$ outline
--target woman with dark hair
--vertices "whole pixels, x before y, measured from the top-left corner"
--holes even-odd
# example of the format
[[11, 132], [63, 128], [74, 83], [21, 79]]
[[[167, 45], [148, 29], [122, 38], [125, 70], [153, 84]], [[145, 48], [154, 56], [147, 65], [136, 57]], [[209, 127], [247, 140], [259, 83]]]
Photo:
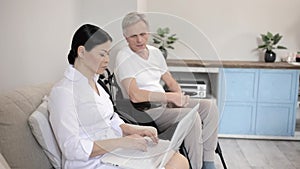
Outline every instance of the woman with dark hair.
[[[50, 122], [55, 136], [62, 153], [63, 168], [68, 169], [93, 169], [97, 168], [114, 169], [118, 167], [101, 163], [101, 156], [118, 148], [133, 149], [137, 149], [143, 151], [147, 151], [147, 142], [145, 136], [150, 137], [154, 143], [158, 143], [157, 132], [155, 128], [128, 124], [124, 123], [114, 111], [109, 96], [101, 86], [97, 83], [98, 75], [103, 74], [108, 65], [109, 59], [108, 54], [112, 39], [103, 29], [93, 25], [87, 24], [80, 27], [75, 33], [72, 40], [71, 49], [68, 55], [68, 60], [70, 64], [64, 75], [64, 78], [55, 85], [51, 91], [49, 98], [48, 106], [50, 113]], [[188, 168], [188, 162], [181, 154], [175, 153], [164, 168], [174, 168], [183, 169]]]

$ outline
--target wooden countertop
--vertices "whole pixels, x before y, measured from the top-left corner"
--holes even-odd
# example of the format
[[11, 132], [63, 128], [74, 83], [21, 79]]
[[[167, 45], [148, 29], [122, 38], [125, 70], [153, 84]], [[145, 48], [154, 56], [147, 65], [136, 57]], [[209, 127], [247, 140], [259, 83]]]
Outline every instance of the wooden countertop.
[[197, 60], [183, 60], [167, 59], [167, 65], [170, 66], [181, 66], [198, 67], [202, 67], [221, 68], [257, 68], [276, 69], [300, 69], [300, 65], [296, 65], [290, 64], [286, 62], [276, 62], [270, 63], [255, 61], [230, 61], [222, 60], [224, 61], [219, 61], [201, 60], [203, 61]]

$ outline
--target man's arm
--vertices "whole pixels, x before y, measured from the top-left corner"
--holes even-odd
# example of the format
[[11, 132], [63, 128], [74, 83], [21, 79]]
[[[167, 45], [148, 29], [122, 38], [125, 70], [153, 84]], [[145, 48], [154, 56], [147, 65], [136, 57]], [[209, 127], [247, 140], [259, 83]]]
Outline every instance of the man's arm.
[[180, 92], [166, 92], [168, 93], [160, 92], [153, 92], [146, 90], [142, 90], [138, 88], [135, 78], [126, 78], [121, 82], [127, 93], [131, 101], [135, 103], [142, 102], [150, 101], [151, 102], [159, 102], [166, 103], [170, 102], [175, 104], [176, 105], [181, 107], [188, 103], [189, 97], [184, 95]]
[[173, 92], [182, 93], [182, 91], [179, 85], [175, 79], [173, 77], [169, 71], [166, 72], [166, 73], [162, 75], [162, 79], [165, 83], [170, 91]]
[[160, 92], [153, 92], [146, 90], [139, 89], [137, 85], [136, 80], [135, 78], [127, 78], [121, 81], [121, 82], [129, 97], [131, 101], [135, 103], [142, 102], [150, 101], [157, 102], [167, 102], [166, 98], [164, 93]]

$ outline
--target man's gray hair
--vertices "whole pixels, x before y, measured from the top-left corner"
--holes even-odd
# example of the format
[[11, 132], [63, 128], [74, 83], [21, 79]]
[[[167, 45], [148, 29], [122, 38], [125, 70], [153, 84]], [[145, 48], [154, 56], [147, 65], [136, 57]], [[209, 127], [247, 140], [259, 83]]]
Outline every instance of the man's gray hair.
[[123, 19], [122, 24], [122, 29], [124, 34], [126, 29], [126, 28], [132, 25], [138, 23], [136, 22], [143, 21], [145, 23], [148, 28], [149, 28], [149, 26], [148, 22], [146, 18], [146, 15], [141, 13], [135, 12], [131, 12], [127, 14]]

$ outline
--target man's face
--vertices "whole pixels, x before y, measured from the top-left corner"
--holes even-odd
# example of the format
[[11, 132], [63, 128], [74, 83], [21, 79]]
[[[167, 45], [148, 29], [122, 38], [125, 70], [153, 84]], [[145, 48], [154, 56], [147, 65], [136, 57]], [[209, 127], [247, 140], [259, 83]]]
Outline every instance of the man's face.
[[140, 21], [126, 28], [124, 35], [128, 43], [128, 44], [132, 51], [137, 52], [139, 52], [145, 49], [148, 41], [149, 36], [148, 32], [148, 28], [146, 24], [142, 21]]

